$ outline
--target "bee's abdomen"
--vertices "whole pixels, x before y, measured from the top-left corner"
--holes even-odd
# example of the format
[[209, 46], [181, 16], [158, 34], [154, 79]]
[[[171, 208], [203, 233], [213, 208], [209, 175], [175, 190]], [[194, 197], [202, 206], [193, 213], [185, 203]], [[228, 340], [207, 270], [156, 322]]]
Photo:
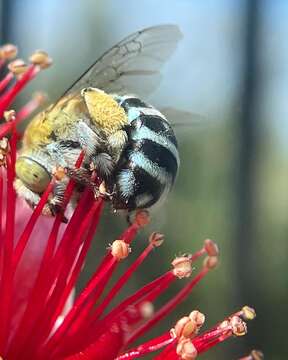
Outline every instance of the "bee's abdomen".
[[149, 208], [154, 204], [163, 196], [168, 193], [174, 182], [178, 171], [179, 159], [177, 147], [177, 142], [173, 130], [163, 115], [158, 111], [138, 98], [128, 96], [120, 98], [119, 103], [126, 111], [129, 121], [129, 125], [126, 130], [128, 135], [128, 142], [120, 161], [116, 176], [116, 190], [114, 200], [114, 204], [115, 208], [125, 208], [132, 210], [139, 208]]

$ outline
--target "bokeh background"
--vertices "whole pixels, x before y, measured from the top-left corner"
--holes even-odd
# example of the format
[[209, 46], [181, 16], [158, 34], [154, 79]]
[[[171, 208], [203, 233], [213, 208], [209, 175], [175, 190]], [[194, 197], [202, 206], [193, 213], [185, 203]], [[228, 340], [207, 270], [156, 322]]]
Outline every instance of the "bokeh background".
[[[216, 240], [221, 250], [221, 266], [196, 288], [191, 297], [158, 326], [154, 334], [171, 327], [177, 318], [197, 308], [207, 315], [207, 327], [245, 304], [255, 305], [258, 317], [249, 327], [248, 337], [231, 340], [203, 356], [203, 359], [235, 359], [255, 348], [263, 349], [267, 359], [287, 359], [286, 335], [288, 292], [287, 268], [288, 204], [288, 123], [288, 50], [288, 3], [283, 0], [165, 0], [121, 0], [61, 0], [1, 0], [1, 42], [13, 42], [19, 45], [21, 56], [25, 58], [36, 48], [43, 48], [53, 57], [55, 65], [40, 76], [27, 90], [27, 96], [35, 89], [41, 89], [48, 93], [51, 101], [55, 100], [71, 82], [105, 50], [125, 36], [139, 29], [162, 23], [177, 23], [185, 35], [176, 53], [163, 70], [164, 79], [159, 88], [148, 100], [157, 106], [172, 106], [203, 115], [203, 122], [196, 122], [177, 128], [182, 165], [176, 186], [165, 205], [153, 214], [151, 226], [140, 235], [134, 248], [135, 255], [143, 248], [148, 234], [153, 230], [164, 232], [167, 240], [163, 247], [155, 252], [124, 292], [134, 289], [166, 270], [175, 254], [192, 251], [200, 247], [203, 239], [208, 237]], [[82, 283], [86, 280], [106, 246], [113, 241], [126, 225], [125, 218], [113, 215], [107, 207]], [[26, 101], [25, 94], [18, 100], [19, 105]], [[130, 259], [122, 267], [128, 266]]]

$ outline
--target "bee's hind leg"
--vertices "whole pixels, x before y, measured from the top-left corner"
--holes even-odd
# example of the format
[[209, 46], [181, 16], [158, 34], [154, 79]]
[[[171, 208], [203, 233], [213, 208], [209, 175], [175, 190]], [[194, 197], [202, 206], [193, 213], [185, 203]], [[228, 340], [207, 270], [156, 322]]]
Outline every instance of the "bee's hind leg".
[[88, 158], [90, 172], [96, 171], [98, 177], [105, 180], [110, 176], [115, 166], [115, 162], [112, 157], [107, 150], [107, 144], [104, 144], [103, 139], [94, 131], [83, 121], [79, 121], [77, 124], [77, 137], [80, 144], [81, 148], [85, 150], [86, 162]]
[[114, 168], [115, 168], [115, 164], [112, 158], [108, 153], [104, 152], [100, 152], [95, 154], [91, 156], [90, 169], [91, 171], [95, 171], [98, 177], [104, 181], [108, 179], [111, 175]]

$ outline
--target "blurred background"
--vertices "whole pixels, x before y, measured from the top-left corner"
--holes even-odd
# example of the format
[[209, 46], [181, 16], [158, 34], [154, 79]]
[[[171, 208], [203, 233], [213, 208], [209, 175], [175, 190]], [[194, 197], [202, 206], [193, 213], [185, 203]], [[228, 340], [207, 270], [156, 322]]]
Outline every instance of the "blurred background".
[[[191, 296], [151, 333], [148, 338], [172, 326], [176, 319], [196, 308], [207, 314], [206, 328], [247, 303], [257, 309], [257, 319], [249, 325], [248, 335], [242, 339], [228, 341], [204, 355], [202, 359], [236, 359], [255, 348], [263, 350], [267, 359], [288, 359], [285, 341], [288, 295], [287, 260], [288, 241], [288, 144], [288, 100], [288, 41], [288, 2], [280, 0], [201, 0], [144, 0], [138, 1], [48, 0], [1, 0], [1, 42], [13, 42], [19, 46], [21, 57], [26, 58], [35, 48], [45, 49], [54, 59], [54, 66], [36, 79], [18, 101], [19, 105], [26, 101], [31, 91], [40, 89], [48, 93], [51, 101], [55, 100], [72, 81], [108, 48], [132, 32], [150, 26], [163, 23], [177, 23], [184, 35], [178, 50], [163, 70], [164, 78], [160, 86], [148, 100], [156, 106], [170, 106], [204, 115], [203, 123], [193, 123], [177, 129], [181, 160], [181, 168], [176, 186], [165, 205], [152, 215], [152, 223], [138, 238], [133, 257], [142, 250], [150, 231], [160, 231], [166, 235], [166, 243], [156, 251], [124, 290], [124, 295], [167, 270], [175, 254], [198, 250], [206, 237], [216, 240], [221, 250], [221, 265], [199, 284]], [[107, 206], [82, 284], [88, 279], [104, 249], [126, 227], [125, 218], [113, 215]], [[132, 261], [132, 257], [121, 265], [122, 269]], [[180, 280], [176, 287], [182, 285]]]

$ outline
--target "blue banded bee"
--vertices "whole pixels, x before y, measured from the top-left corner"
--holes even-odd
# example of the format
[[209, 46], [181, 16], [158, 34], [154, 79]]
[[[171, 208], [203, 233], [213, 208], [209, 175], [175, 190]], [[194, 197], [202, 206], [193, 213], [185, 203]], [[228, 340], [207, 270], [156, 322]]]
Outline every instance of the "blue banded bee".
[[[113, 47], [101, 57], [78, 79], [71, 86], [58, 101], [36, 116], [31, 122], [24, 133], [22, 149], [16, 163], [15, 189], [33, 208], [37, 203], [52, 178], [53, 169], [57, 166], [65, 167], [68, 175], [76, 180], [79, 192], [87, 185], [91, 186], [91, 175], [94, 170], [105, 186], [105, 191], [95, 191], [95, 193], [108, 196], [115, 210], [122, 209], [130, 211], [141, 208], [148, 208], [155, 204], [169, 192], [176, 178], [179, 166], [179, 158], [176, 138], [172, 128], [163, 114], [138, 96], [144, 97], [157, 87], [160, 77], [160, 68], [173, 52], [182, 36], [177, 26], [171, 25], [160, 25], [136, 32]], [[67, 180], [64, 178], [56, 182], [53, 192], [45, 209], [46, 214], [54, 215], [60, 209]], [[85, 157], [79, 172], [73, 171], [75, 163], [83, 149], [85, 153]]]

